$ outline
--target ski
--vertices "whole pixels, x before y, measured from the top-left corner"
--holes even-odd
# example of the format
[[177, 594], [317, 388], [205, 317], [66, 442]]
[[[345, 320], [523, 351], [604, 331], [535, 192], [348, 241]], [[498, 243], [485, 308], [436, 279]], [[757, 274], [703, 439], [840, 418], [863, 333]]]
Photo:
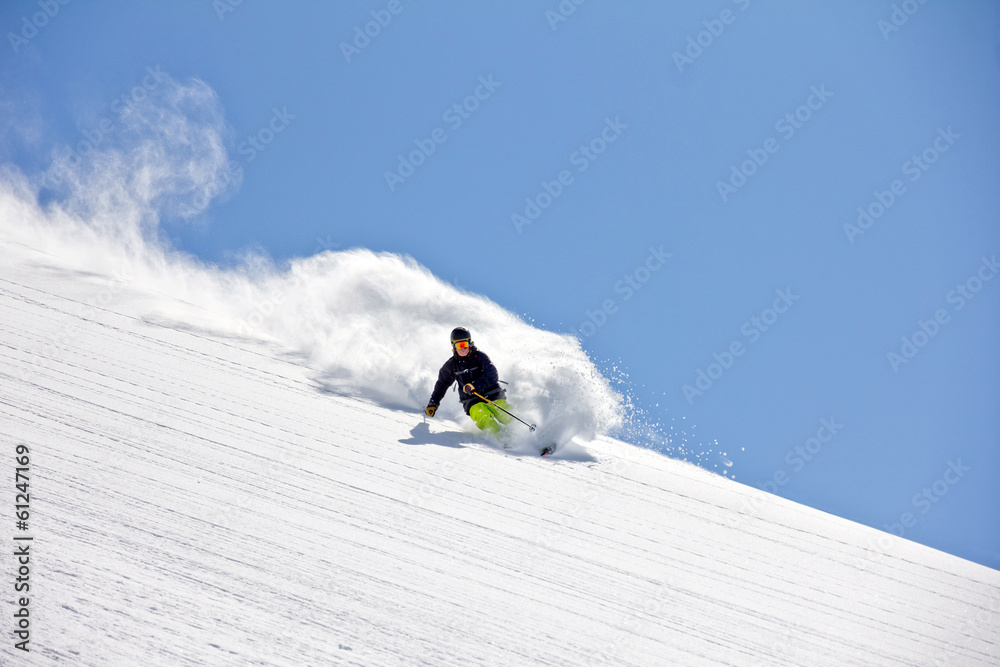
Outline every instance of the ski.
[[551, 445], [544, 447], [541, 451], [541, 456], [545, 456], [550, 455], [555, 452], [555, 445]]

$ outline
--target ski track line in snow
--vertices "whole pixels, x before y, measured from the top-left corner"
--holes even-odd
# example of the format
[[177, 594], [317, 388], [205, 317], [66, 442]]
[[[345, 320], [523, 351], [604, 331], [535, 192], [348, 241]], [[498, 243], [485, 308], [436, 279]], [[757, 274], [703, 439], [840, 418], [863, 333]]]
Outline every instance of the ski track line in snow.
[[[7, 641], [0, 654], [3, 664], [148, 665], [460, 665], [493, 664], [584, 665], [854, 665], [997, 664], [1000, 576], [994, 571], [890, 536], [888, 551], [872, 546], [881, 533], [769, 495], [752, 513], [740, 508], [754, 490], [657, 454], [601, 438], [585, 445], [593, 462], [510, 455], [440, 419], [421, 431], [421, 416], [323, 392], [307, 370], [260, 342], [229, 338], [148, 313], [167, 298], [126, 287], [114, 303], [79, 314], [91, 284], [72, 284], [23, 260], [0, 267], [0, 410], [4, 449], [24, 441], [32, 447], [32, 652], [27, 659]], [[13, 563], [6, 558], [4, 577], [13, 581]]]

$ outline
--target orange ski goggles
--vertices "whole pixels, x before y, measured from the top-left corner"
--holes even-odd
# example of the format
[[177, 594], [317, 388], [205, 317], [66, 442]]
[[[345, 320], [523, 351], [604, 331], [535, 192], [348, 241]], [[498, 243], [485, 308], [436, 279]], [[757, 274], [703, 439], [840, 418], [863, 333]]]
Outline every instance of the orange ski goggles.
[[456, 350], [463, 350], [469, 348], [470, 340], [460, 340], [453, 343]]

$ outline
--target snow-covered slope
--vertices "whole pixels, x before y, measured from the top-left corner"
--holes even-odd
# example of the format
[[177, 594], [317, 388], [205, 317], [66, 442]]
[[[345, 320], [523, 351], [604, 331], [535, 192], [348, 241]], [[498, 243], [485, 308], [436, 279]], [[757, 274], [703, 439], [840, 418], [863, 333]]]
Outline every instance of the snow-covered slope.
[[[501, 452], [444, 418], [425, 424], [419, 414], [336, 393], [284, 349], [210, 328], [210, 314], [110, 276], [69, 269], [63, 260], [11, 243], [0, 245], [0, 473], [6, 481], [3, 562], [3, 665], [481, 665], [997, 665], [1000, 661], [1000, 573], [749, 488], [655, 453], [601, 437], [549, 459]], [[14, 649], [14, 536], [30, 535], [30, 654]], [[30, 519], [27, 533], [14, 528], [15, 446], [30, 449]]]

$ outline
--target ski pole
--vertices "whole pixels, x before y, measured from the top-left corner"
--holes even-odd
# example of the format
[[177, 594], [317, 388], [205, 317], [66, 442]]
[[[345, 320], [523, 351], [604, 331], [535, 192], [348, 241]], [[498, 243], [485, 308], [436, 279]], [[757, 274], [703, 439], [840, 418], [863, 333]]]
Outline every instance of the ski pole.
[[477, 392], [473, 392], [475, 395], [488, 403], [501, 410], [510, 416], [529, 427], [529, 431], [534, 431], [536, 427], [534, 424], [529, 424], [507, 410], [492, 401], [481, 395]]

